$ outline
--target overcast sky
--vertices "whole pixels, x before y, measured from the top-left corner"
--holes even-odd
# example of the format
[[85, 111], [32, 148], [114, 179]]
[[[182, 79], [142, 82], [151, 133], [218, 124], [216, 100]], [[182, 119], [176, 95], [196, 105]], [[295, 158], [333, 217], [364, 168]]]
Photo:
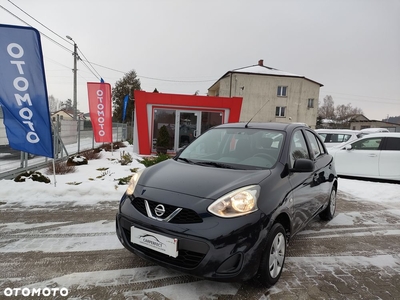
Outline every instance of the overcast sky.
[[88, 106], [86, 82], [99, 82], [98, 74], [113, 86], [127, 72], [133, 70], [137, 72], [143, 90], [152, 91], [156, 88], [163, 93], [193, 94], [198, 90], [200, 95], [206, 95], [209, 87], [227, 71], [256, 64], [259, 59], [264, 59], [264, 65], [288, 72], [298, 74], [323, 84], [320, 93], [320, 103], [326, 95], [332, 95], [335, 105], [351, 103], [353, 107], [360, 107], [367, 118], [380, 120], [389, 116], [400, 116], [400, 0], [210, 0], [92, 0], [34, 0], [0, 0], [0, 23], [5, 24], [32, 26], [41, 32], [48, 90], [48, 94], [61, 101], [73, 98], [73, 45], [64, 36], [71, 36], [83, 54], [82, 60], [90, 62], [96, 71], [91, 71], [82, 62], [78, 62], [78, 109], [88, 113]]

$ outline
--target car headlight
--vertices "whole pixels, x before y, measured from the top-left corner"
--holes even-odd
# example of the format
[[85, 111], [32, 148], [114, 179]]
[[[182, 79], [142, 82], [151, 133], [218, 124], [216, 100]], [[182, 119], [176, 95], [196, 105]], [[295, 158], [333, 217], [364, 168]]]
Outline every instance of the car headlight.
[[257, 204], [257, 200], [259, 196], [260, 190], [260, 186], [256, 185], [252, 185], [238, 189], [229, 193], [218, 199], [214, 202], [208, 207], [208, 211], [219, 217], [230, 218], [239, 216], [247, 214], [258, 210]]
[[132, 176], [128, 184], [128, 186], [126, 192], [127, 195], [132, 195], [134, 191], [140, 177], [144, 169], [140, 169]]

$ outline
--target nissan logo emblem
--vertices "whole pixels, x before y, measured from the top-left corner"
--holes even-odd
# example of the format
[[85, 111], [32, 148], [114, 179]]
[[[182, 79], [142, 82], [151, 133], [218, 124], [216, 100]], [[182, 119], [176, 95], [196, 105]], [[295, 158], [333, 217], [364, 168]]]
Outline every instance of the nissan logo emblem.
[[158, 204], [155, 208], [154, 210], [156, 215], [159, 217], [161, 217], [165, 212], [165, 208], [162, 204]]

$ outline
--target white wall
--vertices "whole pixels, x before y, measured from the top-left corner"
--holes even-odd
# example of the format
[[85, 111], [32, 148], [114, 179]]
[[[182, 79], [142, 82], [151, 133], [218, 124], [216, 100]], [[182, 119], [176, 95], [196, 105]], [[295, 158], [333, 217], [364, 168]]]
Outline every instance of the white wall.
[[[253, 117], [253, 122], [298, 122], [305, 123], [315, 129], [318, 107], [318, 102], [320, 85], [304, 78], [288, 77], [271, 76], [252, 74], [247, 74], [233, 73], [232, 78], [229, 76], [219, 80], [219, 91], [213, 91], [209, 94], [218, 94], [222, 97], [243, 97], [243, 103], [240, 117], [240, 121], [247, 122]], [[275, 117], [275, 110], [277, 106], [282, 106], [286, 107], [285, 117]], [[287, 86], [287, 97], [277, 97], [277, 91], [278, 86]], [[314, 108], [308, 108], [307, 106], [309, 97], [314, 99]]]

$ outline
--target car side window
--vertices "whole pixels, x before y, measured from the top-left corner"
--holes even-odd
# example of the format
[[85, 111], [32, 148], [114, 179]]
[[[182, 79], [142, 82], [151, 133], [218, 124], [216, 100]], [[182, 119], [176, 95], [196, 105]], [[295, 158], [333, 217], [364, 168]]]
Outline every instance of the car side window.
[[319, 146], [321, 154], [325, 154], [327, 153], [321, 140], [317, 137], [316, 136], [317, 143]]
[[378, 150], [382, 140], [382, 137], [378, 137], [380, 138], [370, 138], [357, 141], [352, 144], [352, 148], [354, 149], [361, 150]]
[[326, 133], [318, 133], [318, 134], [322, 139], [325, 143], [327, 140], [327, 138], [328, 134]]
[[388, 137], [386, 139], [386, 145], [384, 149], [382, 150], [389, 150], [400, 151], [400, 138]]
[[301, 158], [305, 158], [310, 159], [310, 157], [305, 139], [301, 131], [297, 130], [292, 136], [290, 143], [290, 167], [293, 168], [295, 160]]
[[340, 140], [343, 142], [344, 142], [348, 141], [351, 137], [351, 135], [347, 134], [343, 135], [343, 138]]
[[315, 159], [316, 158], [320, 156], [322, 154], [321, 151], [320, 145], [318, 144], [318, 140], [316, 136], [311, 132], [310, 131], [306, 131], [306, 134], [309, 141], [311, 145], [311, 149], [314, 154]]

